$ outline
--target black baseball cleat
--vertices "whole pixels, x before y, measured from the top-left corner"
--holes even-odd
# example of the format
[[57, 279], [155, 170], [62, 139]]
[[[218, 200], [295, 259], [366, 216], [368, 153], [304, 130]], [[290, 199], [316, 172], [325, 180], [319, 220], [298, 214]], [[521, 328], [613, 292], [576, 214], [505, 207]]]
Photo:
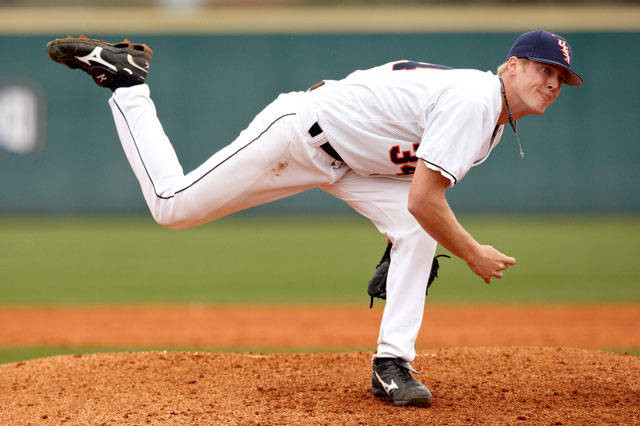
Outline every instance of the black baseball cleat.
[[100, 86], [114, 90], [120, 87], [127, 87], [144, 83], [149, 71], [150, 61], [154, 52], [145, 44], [133, 44], [126, 39], [120, 43], [112, 44], [105, 41], [91, 39], [81, 36], [77, 38], [69, 37], [62, 39], [57, 39], [49, 42], [45, 48], [52, 60], [65, 65], [73, 69], [79, 68], [91, 75], [96, 83]]
[[397, 358], [375, 358], [372, 364], [373, 370], [371, 378], [371, 391], [374, 397], [385, 399], [389, 399], [395, 404], [401, 406], [405, 406], [409, 405], [430, 407], [431, 403], [432, 395], [429, 389], [425, 385], [414, 379], [410, 372], [415, 370], [406, 366], [404, 362]]

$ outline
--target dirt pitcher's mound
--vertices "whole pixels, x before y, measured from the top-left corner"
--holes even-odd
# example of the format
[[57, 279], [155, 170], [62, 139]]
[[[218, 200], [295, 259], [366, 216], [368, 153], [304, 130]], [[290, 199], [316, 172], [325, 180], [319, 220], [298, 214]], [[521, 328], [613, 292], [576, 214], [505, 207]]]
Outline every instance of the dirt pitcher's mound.
[[413, 365], [424, 373], [421, 378], [434, 392], [432, 408], [402, 408], [374, 399], [369, 392], [370, 355], [365, 353], [281, 354], [244, 354], [152, 352], [64, 356], [0, 365], [1, 424], [158, 424], [350, 424], [519, 423], [575, 424], [598, 423], [637, 424], [640, 420], [640, 357], [602, 352], [560, 348], [450, 348], [420, 352]]

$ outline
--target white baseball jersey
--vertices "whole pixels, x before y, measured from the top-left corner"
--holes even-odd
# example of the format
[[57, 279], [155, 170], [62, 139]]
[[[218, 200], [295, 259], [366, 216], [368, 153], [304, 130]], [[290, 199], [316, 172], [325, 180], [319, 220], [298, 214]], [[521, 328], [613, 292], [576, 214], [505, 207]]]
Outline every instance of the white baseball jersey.
[[[237, 211], [286, 197], [317, 187], [343, 200], [372, 222], [393, 244], [387, 280], [387, 297], [379, 335], [377, 356], [399, 358], [409, 362], [415, 357], [415, 343], [422, 321], [425, 293], [431, 262], [438, 244], [424, 230], [409, 211], [407, 206], [411, 184], [409, 179], [419, 158], [455, 183], [474, 165], [484, 160], [501, 137], [502, 126], [496, 126], [501, 107], [499, 79], [494, 75], [477, 71], [435, 69], [433, 65], [403, 61], [355, 73], [340, 81], [333, 81], [313, 91], [283, 94], [261, 111], [233, 142], [214, 154], [191, 172], [185, 174], [157, 116], [148, 85], [118, 88], [109, 101], [122, 146], [136, 176], [153, 217], [161, 224], [176, 229], [184, 229], [223, 217]], [[337, 161], [320, 148], [327, 140], [345, 161]], [[324, 131], [314, 136], [308, 131], [317, 120]]]
[[454, 70], [444, 66], [408, 61], [398, 61], [366, 70], [356, 71], [342, 80], [332, 81], [311, 92], [312, 103], [325, 136], [349, 167], [361, 176], [386, 175], [406, 176], [414, 173], [416, 160], [421, 157], [429, 168], [439, 171], [454, 184], [464, 177], [470, 168], [484, 161], [502, 136], [503, 125], [496, 125], [502, 108], [499, 78], [492, 73], [473, 70]]

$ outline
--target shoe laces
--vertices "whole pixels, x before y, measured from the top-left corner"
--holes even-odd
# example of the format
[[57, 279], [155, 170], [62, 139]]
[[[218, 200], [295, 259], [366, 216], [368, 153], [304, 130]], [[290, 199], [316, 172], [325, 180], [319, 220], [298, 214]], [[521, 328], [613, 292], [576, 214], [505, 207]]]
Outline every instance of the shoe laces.
[[404, 365], [398, 360], [391, 360], [392, 367], [397, 373], [398, 376], [403, 383], [407, 383], [412, 382], [415, 380], [410, 373], [410, 371], [417, 374], [421, 374], [416, 370], [409, 364]]

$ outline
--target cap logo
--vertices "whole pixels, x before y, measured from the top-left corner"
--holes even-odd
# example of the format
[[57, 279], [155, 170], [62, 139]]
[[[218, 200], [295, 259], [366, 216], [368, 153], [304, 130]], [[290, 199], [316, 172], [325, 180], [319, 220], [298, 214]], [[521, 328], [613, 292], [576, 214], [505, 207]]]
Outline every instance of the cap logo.
[[560, 39], [556, 39], [560, 47], [564, 57], [565, 62], [570, 66], [571, 65], [571, 61], [569, 48], [565, 40]]

